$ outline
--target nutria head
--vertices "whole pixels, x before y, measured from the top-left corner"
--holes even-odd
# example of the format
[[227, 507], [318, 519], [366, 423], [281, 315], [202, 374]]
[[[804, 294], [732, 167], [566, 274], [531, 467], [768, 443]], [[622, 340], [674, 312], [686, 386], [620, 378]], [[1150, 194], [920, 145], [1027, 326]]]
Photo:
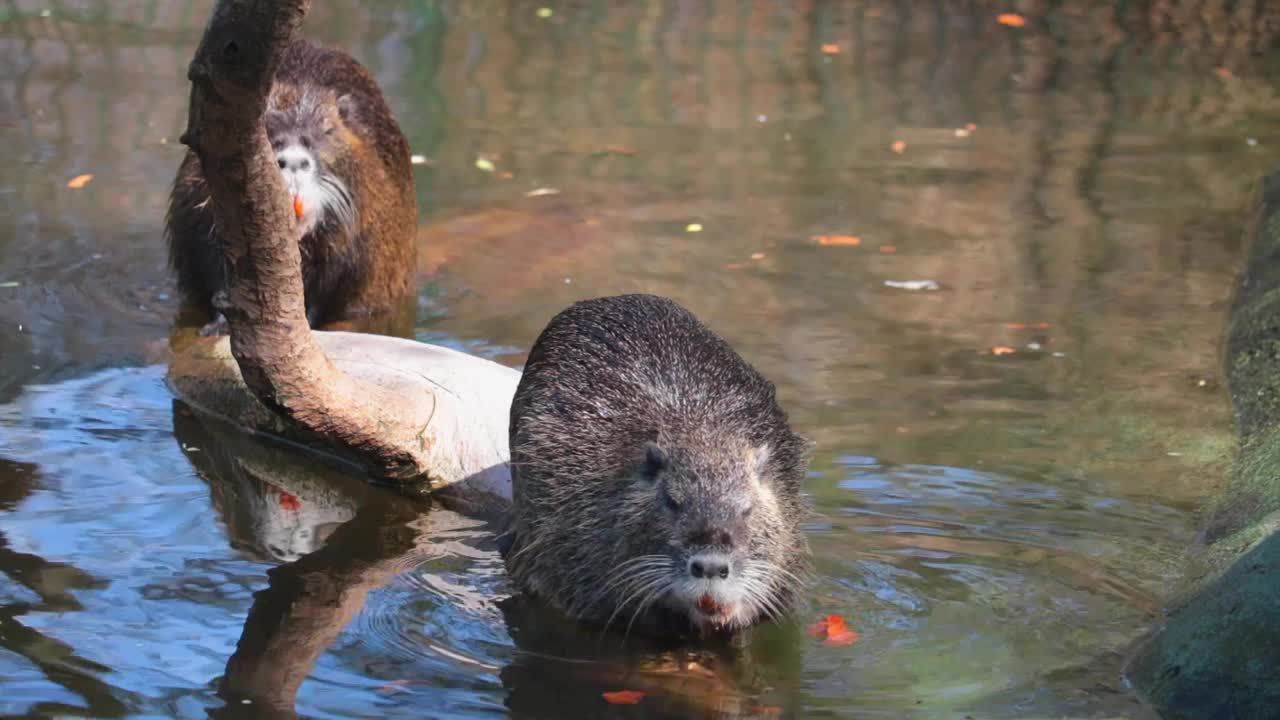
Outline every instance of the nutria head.
[[620, 613], [643, 613], [650, 603], [699, 630], [736, 630], [787, 610], [801, 581], [805, 543], [800, 533], [798, 508], [786, 506], [778, 497], [779, 479], [770, 463], [770, 448], [724, 438], [688, 437], [644, 445], [643, 456], [621, 490], [614, 557], [634, 556], [613, 566], [599, 587], [602, 603]]
[[354, 233], [358, 218], [355, 193], [349, 182], [358, 168], [352, 149], [361, 141], [348, 128], [348, 119], [354, 110], [354, 100], [348, 95], [338, 96], [334, 91], [318, 86], [297, 86], [278, 82], [273, 88], [264, 117], [264, 123], [288, 192], [294, 203], [304, 237], [318, 227], [343, 232], [348, 236]]
[[790, 429], [769, 382], [687, 311], [668, 300], [646, 296], [623, 296], [579, 303], [554, 318], [535, 345], [512, 404], [511, 445], [514, 487], [508, 570], [521, 586], [576, 618], [597, 624], [644, 628], [658, 633], [734, 631], [783, 613], [793, 605], [808, 569], [808, 546], [799, 526], [808, 513], [799, 493], [807, 464], [808, 444]]

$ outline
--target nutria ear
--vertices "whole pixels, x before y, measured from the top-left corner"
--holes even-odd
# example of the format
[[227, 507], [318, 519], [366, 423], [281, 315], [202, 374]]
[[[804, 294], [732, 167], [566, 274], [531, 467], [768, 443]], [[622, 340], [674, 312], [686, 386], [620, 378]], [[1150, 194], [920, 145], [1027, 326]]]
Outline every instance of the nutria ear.
[[754, 447], [748, 447], [746, 455], [747, 465], [755, 475], [757, 479], [764, 479], [767, 475], [767, 467], [772, 455], [772, 448], [767, 444]]
[[340, 118], [345, 122], [350, 122], [357, 110], [356, 100], [349, 94], [343, 94], [337, 98], [336, 103]]
[[646, 442], [644, 446], [644, 456], [641, 469], [641, 475], [646, 481], [651, 481], [655, 480], [658, 474], [667, 466], [668, 460], [666, 453], [655, 442]]

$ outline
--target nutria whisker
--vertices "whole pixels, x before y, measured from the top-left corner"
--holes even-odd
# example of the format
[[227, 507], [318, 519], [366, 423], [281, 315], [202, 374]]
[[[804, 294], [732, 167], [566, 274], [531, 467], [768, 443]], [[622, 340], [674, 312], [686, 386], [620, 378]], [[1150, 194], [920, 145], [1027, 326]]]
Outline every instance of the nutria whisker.
[[319, 178], [319, 187], [323, 206], [326, 211], [326, 219], [330, 219], [337, 226], [333, 229], [346, 233], [354, 233], [359, 224], [358, 210], [351, 194], [345, 183], [335, 176], [326, 175]]
[[776, 592], [766, 575], [762, 575], [753, 563], [743, 573], [742, 584], [745, 594], [757, 612], [761, 612], [771, 618], [775, 618], [781, 615], [782, 611], [776, 598]]
[[624, 562], [613, 569], [613, 574], [587, 602], [595, 602], [600, 597], [619, 584], [634, 578], [638, 574], [645, 573], [655, 570], [670, 572], [673, 568], [670, 558], [665, 555], [644, 555]]
[[618, 614], [633, 600], [640, 598], [653, 589], [656, 588], [669, 586], [670, 582], [669, 572], [661, 572], [656, 570], [641, 576], [636, 576], [628, 586], [620, 591], [624, 593], [623, 598], [616, 606], [604, 624], [602, 632], [606, 631]]
[[633, 613], [632, 617], [627, 626], [622, 639], [622, 644], [624, 644], [641, 612], [645, 610], [648, 606], [668, 592], [670, 589], [670, 583], [661, 585], [644, 598]]

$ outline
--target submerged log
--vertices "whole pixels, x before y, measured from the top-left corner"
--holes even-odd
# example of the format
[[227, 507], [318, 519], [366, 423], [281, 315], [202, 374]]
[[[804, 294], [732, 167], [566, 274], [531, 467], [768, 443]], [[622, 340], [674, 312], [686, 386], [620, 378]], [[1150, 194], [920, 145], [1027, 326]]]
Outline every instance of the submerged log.
[[263, 406], [282, 419], [279, 432], [334, 449], [379, 479], [410, 482], [436, 472], [440, 458], [436, 391], [425, 368], [405, 372], [422, 375], [417, 382], [380, 382], [366, 375], [357, 377], [334, 366], [305, 317], [298, 230], [262, 119], [276, 67], [309, 8], [310, 0], [219, 0], [187, 73], [192, 83], [188, 127], [181, 140], [197, 154], [208, 180], [212, 211], [225, 243], [229, 268], [229, 306], [224, 311], [230, 330], [230, 350], [244, 385]]

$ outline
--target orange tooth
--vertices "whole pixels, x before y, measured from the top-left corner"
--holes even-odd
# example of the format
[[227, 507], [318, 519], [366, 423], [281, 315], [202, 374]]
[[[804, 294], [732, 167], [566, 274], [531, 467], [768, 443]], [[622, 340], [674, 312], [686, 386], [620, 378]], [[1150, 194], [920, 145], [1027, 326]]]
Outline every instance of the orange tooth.
[[297, 218], [301, 218], [304, 213], [304, 207], [303, 202], [300, 196], [295, 195], [293, 198], [293, 209]]

